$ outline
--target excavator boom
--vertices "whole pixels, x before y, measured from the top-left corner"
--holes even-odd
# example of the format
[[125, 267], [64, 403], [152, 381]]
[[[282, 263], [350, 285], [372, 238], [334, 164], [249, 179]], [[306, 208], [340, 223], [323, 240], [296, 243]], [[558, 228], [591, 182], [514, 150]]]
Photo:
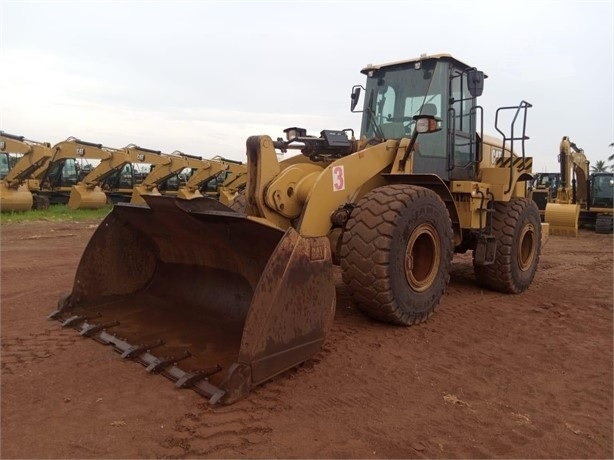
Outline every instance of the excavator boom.
[[[247, 168], [243, 163], [218, 157], [208, 160], [203, 160], [203, 165], [197, 169], [190, 177], [184, 187], [181, 187], [178, 193], [178, 197], [184, 199], [191, 199], [203, 197], [201, 190], [205, 184], [215, 179], [215, 190], [211, 190], [219, 199], [223, 204], [230, 205], [238, 191], [245, 187], [247, 179]], [[220, 184], [219, 179], [222, 180]]]
[[545, 222], [549, 224], [551, 235], [578, 236], [579, 220], [582, 204], [586, 204], [588, 186], [589, 164], [583, 150], [579, 148], [566, 136], [561, 139], [559, 156], [560, 170], [560, 177], [555, 200], [547, 203], [545, 210]]
[[20, 158], [7, 173], [0, 184], [0, 209], [4, 212], [29, 210], [34, 206], [38, 208], [47, 207], [49, 203], [32, 194], [39, 191], [39, 182], [32, 178], [33, 173], [40, 168], [44, 168], [52, 155], [49, 144], [29, 140], [22, 136], [17, 136], [0, 131], [0, 152], [22, 154]]

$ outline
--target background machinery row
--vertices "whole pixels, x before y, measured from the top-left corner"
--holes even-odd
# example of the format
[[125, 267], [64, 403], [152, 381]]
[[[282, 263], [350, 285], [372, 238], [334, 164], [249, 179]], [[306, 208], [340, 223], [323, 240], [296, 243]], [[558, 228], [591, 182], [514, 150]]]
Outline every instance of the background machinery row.
[[0, 131], [0, 209], [5, 212], [47, 208], [51, 204], [66, 204], [73, 209], [101, 208], [110, 203], [127, 202], [144, 205], [143, 195], [153, 195], [168, 194], [191, 200], [205, 195], [217, 198], [227, 205], [246, 184], [246, 166], [240, 162], [217, 157], [206, 159], [176, 151], [168, 154], [131, 144], [123, 148], [117, 149], [71, 137], [54, 145], [44, 142], [38, 142], [19, 136]]
[[614, 194], [614, 172], [590, 172], [590, 163], [585, 154], [583, 149], [577, 146], [568, 136], [564, 136], [560, 143], [558, 159], [561, 171], [553, 173], [536, 173], [529, 189], [530, 195], [539, 208], [542, 221], [549, 224], [551, 234], [558, 235], [577, 236], [579, 227], [593, 229], [598, 233], [612, 233], [613, 229]]

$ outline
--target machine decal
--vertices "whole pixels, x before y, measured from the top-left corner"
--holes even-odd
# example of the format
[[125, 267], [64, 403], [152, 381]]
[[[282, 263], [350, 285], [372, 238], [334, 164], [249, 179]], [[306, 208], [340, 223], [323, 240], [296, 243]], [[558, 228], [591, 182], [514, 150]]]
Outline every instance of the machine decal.
[[339, 165], [332, 168], [333, 182], [333, 189], [335, 192], [344, 190], [345, 188], [344, 165]]

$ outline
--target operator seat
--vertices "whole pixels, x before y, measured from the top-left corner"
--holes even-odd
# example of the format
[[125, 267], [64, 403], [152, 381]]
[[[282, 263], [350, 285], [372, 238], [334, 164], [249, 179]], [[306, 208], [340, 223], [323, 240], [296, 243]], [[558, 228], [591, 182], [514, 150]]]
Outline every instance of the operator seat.
[[429, 103], [425, 103], [422, 107], [419, 114], [424, 115], [437, 116], [437, 107], [435, 104]]

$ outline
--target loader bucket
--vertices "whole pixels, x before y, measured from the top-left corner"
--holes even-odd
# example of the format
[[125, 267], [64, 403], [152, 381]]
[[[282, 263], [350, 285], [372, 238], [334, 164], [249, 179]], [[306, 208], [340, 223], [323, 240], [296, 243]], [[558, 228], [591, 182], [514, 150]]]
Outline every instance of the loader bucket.
[[107, 205], [107, 196], [98, 185], [92, 189], [88, 189], [84, 186], [79, 184], [72, 187], [68, 203], [68, 207], [71, 209], [98, 209]]
[[175, 382], [177, 387], [190, 387], [209, 399], [211, 403], [231, 403], [245, 395], [255, 386], [307, 360], [320, 349], [334, 314], [335, 298], [330, 247], [326, 237], [303, 238], [293, 228], [284, 232], [238, 213], [212, 199], [181, 200], [162, 196], [144, 196], [148, 207], [119, 203], [101, 223], [88, 244], [78, 266], [72, 292], [60, 300], [59, 309], [50, 316], [104, 344], [109, 344], [125, 358], [131, 358], [146, 366], [149, 372], [161, 373]]
[[545, 222], [549, 224], [549, 229], [550, 235], [572, 236], [577, 238], [578, 234], [578, 227], [580, 208], [579, 204], [565, 204], [547, 203], [545, 211]]
[[3, 181], [0, 185], [0, 209], [2, 212], [17, 211], [26, 211], [32, 209], [33, 203], [33, 196], [26, 185], [22, 185], [17, 188], [9, 188]]

